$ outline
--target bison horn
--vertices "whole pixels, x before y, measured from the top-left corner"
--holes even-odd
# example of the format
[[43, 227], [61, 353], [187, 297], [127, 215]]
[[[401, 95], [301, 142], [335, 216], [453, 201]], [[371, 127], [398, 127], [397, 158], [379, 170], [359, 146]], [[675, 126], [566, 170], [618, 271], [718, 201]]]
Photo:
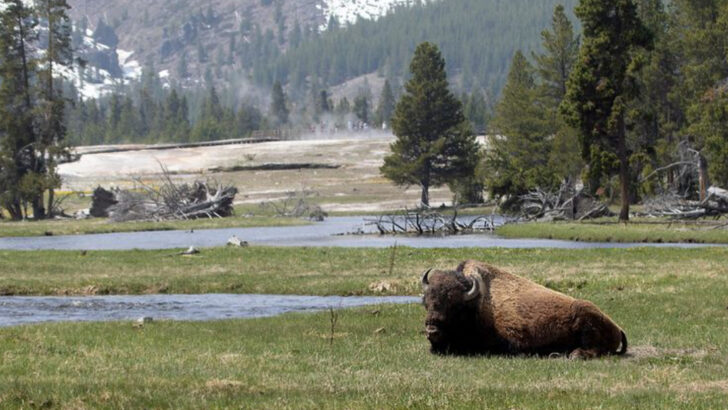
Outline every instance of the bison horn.
[[423, 289], [426, 291], [429, 286], [429, 280], [428, 278], [429, 274], [433, 269], [431, 268], [424, 272], [423, 276], [421, 281]]
[[473, 285], [472, 283], [472, 288], [467, 292], [464, 298], [465, 301], [470, 301], [476, 298], [479, 294], [480, 293], [479, 284], [478, 280], [475, 278], [471, 278]]

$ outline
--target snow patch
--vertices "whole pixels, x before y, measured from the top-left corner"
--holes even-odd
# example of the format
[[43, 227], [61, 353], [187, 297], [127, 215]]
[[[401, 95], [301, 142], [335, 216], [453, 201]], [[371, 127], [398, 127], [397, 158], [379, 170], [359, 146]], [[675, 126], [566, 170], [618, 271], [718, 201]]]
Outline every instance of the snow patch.
[[351, 24], [355, 23], [358, 18], [374, 20], [387, 14], [394, 8], [398, 6], [410, 6], [414, 4], [414, 0], [321, 0], [321, 3], [316, 3], [316, 8], [322, 11], [325, 18], [325, 23], [319, 28], [324, 31], [328, 26], [328, 22], [332, 16], [342, 25]]

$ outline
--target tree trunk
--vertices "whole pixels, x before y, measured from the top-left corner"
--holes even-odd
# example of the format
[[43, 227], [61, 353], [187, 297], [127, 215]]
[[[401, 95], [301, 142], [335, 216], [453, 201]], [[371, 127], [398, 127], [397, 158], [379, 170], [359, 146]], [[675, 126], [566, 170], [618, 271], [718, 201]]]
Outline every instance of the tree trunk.
[[621, 199], [621, 208], [619, 220], [621, 222], [629, 222], [630, 200], [630, 188], [629, 165], [629, 161], [627, 153], [625, 137], [624, 118], [622, 114], [620, 121], [618, 140], [618, 155], [620, 163], [620, 177]]
[[32, 202], [33, 216], [35, 220], [45, 219], [45, 210], [43, 204], [43, 196], [41, 195], [40, 197], [34, 198]]
[[708, 171], [708, 162], [704, 155], [702, 153], [698, 154], [699, 172], [699, 178], [700, 190], [699, 195], [700, 201], [704, 201], [708, 194], [708, 188], [710, 187], [710, 183]]
[[54, 213], [53, 209], [54, 205], [54, 192], [55, 188], [51, 187], [48, 190], [48, 195], [47, 212], [46, 216], [49, 218], [53, 218], [54, 217]]
[[8, 212], [9, 212], [11, 220], [16, 221], [24, 220], [23, 219], [23, 212], [21, 204], [16, 200], [14, 200], [7, 208]]
[[429, 182], [423, 182], [421, 185], [422, 189], [421, 194], [421, 205], [424, 209], [425, 208], [429, 207]]

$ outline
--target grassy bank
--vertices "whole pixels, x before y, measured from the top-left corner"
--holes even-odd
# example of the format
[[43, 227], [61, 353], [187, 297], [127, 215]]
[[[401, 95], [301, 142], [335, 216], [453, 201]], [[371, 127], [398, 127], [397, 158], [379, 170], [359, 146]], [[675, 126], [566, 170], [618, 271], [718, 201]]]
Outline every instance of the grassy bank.
[[8, 221], [0, 221], [0, 237], [22, 237], [52, 235], [96, 234], [103, 233], [151, 231], [204, 229], [216, 229], [220, 228], [303, 225], [308, 222], [304, 220], [295, 218], [279, 218], [268, 216], [253, 216], [251, 217], [238, 217], [159, 222], [133, 222], [113, 223], [104, 218], [95, 218], [83, 220], [59, 220], [14, 222]]
[[629, 242], [660, 243], [728, 243], [728, 227], [725, 226], [726, 221], [720, 223], [710, 224], [697, 224], [674, 222], [655, 223], [637, 222], [625, 224], [606, 222], [600, 223], [580, 222], [567, 222], [508, 224], [497, 229], [497, 234], [507, 238], [530, 238], [553, 239], [594, 242], [616, 242], [625, 243]]
[[591, 282], [610, 283], [611, 289], [638, 286], [645, 289], [663, 284], [665, 280], [685, 274], [690, 278], [712, 279], [717, 276], [728, 277], [728, 249], [609, 249], [587, 250], [426, 249], [396, 248], [392, 264], [392, 249], [288, 248], [251, 247], [203, 249], [200, 255], [188, 257], [176, 256], [174, 251], [48, 251], [26, 252], [0, 251], [0, 294], [11, 295], [185, 293], [259, 293], [328, 295], [419, 294], [419, 274], [428, 267], [455, 267], [460, 261], [470, 258], [488, 261], [561, 290], [584, 286]]
[[73, 253], [41, 252], [28, 259], [20, 253], [3, 253], [3, 286], [18, 283], [40, 292], [51, 288], [45, 281], [61, 286], [103, 285], [140, 289], [166, 280], [170, 291], [251, 291], [285, 293], [369, 293], [368, 283], [389, 279], [402, 285], [396, 293], [417, 294], [419, 270], [430, 265], [449, 266], [469, 256], [489, 260], [561, 291], [596, 302], [628, 332], [632, 355], [584, 362], [554, 359], [486, 357], [468, 358], [432, 356], [421, 332], [424, 312], [420, 305], [372, 307], [338, 312], [332, 340], [330, 313], [284, 315], [276, 318], [196, 323], [155, 321], [139, 328], [128, 322], [38, 325], [0, 329], [0, 351], [3, 360], [0, 375], [0, 407], [119, 408], [425, 408], [723, 408], [728, 390], [728, 270], [728, 251], [720, 249], [685, 250], [661, 249], [570, 251], [548, 250], [399, 250], [393, 273], [389, 274], [387, 250], [338, 250], [253, 248], [238, 250], [207, 250], [198, 258], [167, 258], [160, 252]]

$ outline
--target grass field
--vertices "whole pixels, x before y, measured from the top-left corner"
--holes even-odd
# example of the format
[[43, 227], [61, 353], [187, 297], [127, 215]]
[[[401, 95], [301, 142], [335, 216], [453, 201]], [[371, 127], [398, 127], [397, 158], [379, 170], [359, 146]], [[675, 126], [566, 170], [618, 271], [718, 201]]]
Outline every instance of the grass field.
[[139, 328], [128, 322], [37, 325], [0, 329], [0, 407], [117, 408], [432, 408], [725, 408], [728, 391], [728, 249], [533, 250], [430, 250], [398, 249], [390, 274], [391, 250], [301, 249], [252, 248], [204, 250], [200, 257], [165, 257], [165, 252], [95, 252], [82, 256], [76, 252], [0, 252], [2, 288], [17, 287], [33, 294], [54, 293], [54, 289], [96, 286], [110, 292], [239, 292], [325, 294], [377, 294], [369, 285], [389, 281], [393, 286], [391, 293], [417, 295], [420, 270], [429, 266], [451, 267], [466, 257], [490, 261], [560, 291], [595, 302], [628, 332], [632, 354], [624, 358], [608, 358], [585, 362], [556, 359], [485, 357], [466, 358], [432, 356], [421, 330], [425, 311], [418, 305], [372, 307], [338, 312], [332, 339], [330, 313], [284, 315], [276, 318], [197, 323], [156, 321]]
[[651, 222], [639, 221], [626, 224], [602, 221], [598, 223], [584, 222], [567, 222], [508, 224], [497, 229], [497, 234], [507, 238], [530, 238], [553, 239], [594, 242], [681, 243], [728, 243], [728, 226], [726, 221], [701, 223], [661, 222]]

